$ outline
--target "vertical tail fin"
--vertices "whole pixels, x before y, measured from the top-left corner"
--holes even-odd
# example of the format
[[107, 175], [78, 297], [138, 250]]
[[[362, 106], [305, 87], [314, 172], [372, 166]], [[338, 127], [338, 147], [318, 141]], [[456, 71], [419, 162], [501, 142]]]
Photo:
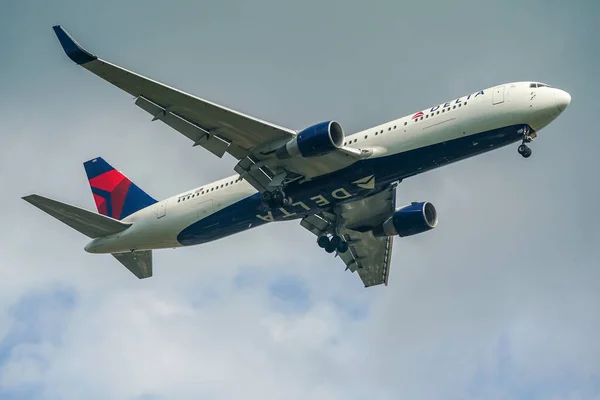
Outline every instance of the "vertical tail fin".
[[98, 157], [84, 163], [84, 166], [97, 208], [100, 214], [120, 220], [136, 212], [157, 202], [120, 172], [116, 170], [102, 158]]

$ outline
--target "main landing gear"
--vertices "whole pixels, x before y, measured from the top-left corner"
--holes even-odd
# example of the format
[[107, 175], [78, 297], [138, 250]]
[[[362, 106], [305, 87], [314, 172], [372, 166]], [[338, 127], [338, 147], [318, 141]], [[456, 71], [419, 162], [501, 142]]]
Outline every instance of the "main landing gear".
[[282, 188], [278, 188], [278, 189], [272, 192], [270, 191], [266, 191], [262, 193], [262, 201], [265, 206], [270, 209], [288, 206], [292, 203], [292, 199], [286, 195]]
[[348, 243], [339, 236], [335, 235], [331, 237], [331, 239], [327, 236], [320, 236], [317, 241], [319, 247], [323, 248], [326, 252], [331, 253], [337, 250], [338, 253], [345, 253], [348, 249]]
[[527, 145], [527, 143], [531, 143], [533, 140], [534, 136], [532, 136], [530, 132], [530, 128], [526, 125], [522, 130], [523, 136], [522, 143], [518, 148], [518, 153], [525, 158], [529, 158], [532, 154], [532, 150]]

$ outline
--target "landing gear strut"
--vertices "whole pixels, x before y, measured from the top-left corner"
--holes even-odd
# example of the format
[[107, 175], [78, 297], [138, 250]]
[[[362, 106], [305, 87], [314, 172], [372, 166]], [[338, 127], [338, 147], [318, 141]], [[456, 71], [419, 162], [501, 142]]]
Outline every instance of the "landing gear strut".
[[292, 199], [286, 195], [282, 188], [278, 188], [277, 190], [272, 192], [270, 191], [266, 191], [262, 193], [262, 201], [265, 206], [270, 209], [287, 206], [292, 203]]
[[529, 126], [525, 125], [523, 129], [522, 130], [523, 136], [522, 143], [518, 148], [518, 153], [524, 157], [524, 158], [528, 158], [532, 155], [532, 151], [527, 145], [527, 143], [531, 143], [533, 140], [534, 136], [531, 135]]
[[345, 253], [348, 249], [348, 243], [339, 236], [335, 235], [330, 239], [326, 236], [320, 236], [317, 241], [319, 247], [323, 248], [326, 252], [331, 253], [337, 250], [338, 253]]

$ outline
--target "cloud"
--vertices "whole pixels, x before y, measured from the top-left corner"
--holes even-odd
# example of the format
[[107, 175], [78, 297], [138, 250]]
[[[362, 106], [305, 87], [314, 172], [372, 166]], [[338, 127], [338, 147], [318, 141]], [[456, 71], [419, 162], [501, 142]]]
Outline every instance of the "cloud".
[[[598, 167], [593, 68], [598, 62], [595, 49], [597, 3], [570, 5], [510, 1], [495, 4], [493, 9], [471, 0], [397, 6], [380, 2], [351, 6], [337, 1], [285, 4], [267, 0], [247, 4], [178, 2], [169, 7], [145, 1], [91, 3], [62, 0], [49, 7], [45, 3], [7, 6], [0, 17], [3, 57], [0, 67], [0, 128], [0, 179], [3, 226], [0, 242], [0, 397], [51, 399], [275, 398], [360, 399], [600, 399], [598, 259]], [[87, 239], [24, 203], [19, 197], [34, 192], [91, 209], [93, 205], [81, 163], [100, 154], [157, 199], [232, 174], [232, 158], [215, 158], [136, 108], [130, 97], [73, 64], [62, 54], [50, 28], [59, 21], [82, 43], [108, 60], [203, 97], [294, 129], [335, 117], [349, 133], [502, 81], [537, 79], [570, 91], [574, 102], [533, 144], [534, 157], [524, 161], [512, 146], [403, 181], [397, 201], [431, 200], [441, 214], [438, 228], [423, 235], [395, 240], [389, 286], [366, 289], [341, 263], [317, 247], [313, 236], [293, 222], [272, 224], [198, 247], [155, 252], [155, 277], [140, 282], [109, 256], [93, 256], [82, 251]]]

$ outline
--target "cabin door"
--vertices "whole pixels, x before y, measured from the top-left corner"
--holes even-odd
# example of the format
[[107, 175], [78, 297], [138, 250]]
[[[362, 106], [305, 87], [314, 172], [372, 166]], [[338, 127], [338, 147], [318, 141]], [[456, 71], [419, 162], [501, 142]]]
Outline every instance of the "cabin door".
[[493, 104], [495, 105], [500, 104], [504, 102], [505, 86], [503, 85], [504, 86], [499, 86], [493, 89]]
[[159, 219], [163, 217], [165, 217], [166, 213], [167, 200], [158, 203], [157, 208], [157, 219]]

